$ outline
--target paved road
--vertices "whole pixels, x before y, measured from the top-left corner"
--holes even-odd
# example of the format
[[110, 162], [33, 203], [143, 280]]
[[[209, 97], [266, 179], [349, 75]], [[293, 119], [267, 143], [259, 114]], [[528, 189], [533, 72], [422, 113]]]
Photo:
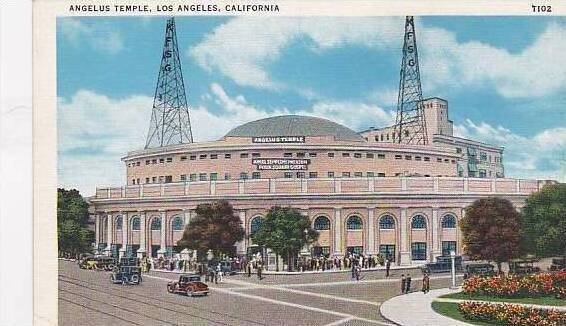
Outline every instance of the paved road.
[[[110, 284], [108, 272], [80, 270], [75, 262], [59, 261], [59, 325], [68, 325], [348, 325], [390, 325], [379, 313], [379, 305], [387, 299], [399, 294], [399, 278], [384, 279], [383, 272], [367, 272], [360, 282], [351, 282], [348, 274], [267, 276], [263, 281], [239, 275], [227, 277], [223, 284], [210, 285], [211, 293], [205, 297], [192, 298], [168, 293], [165, 284], [170, 279], [175, 279], [178, 275], [165, 273], [152, 273], [144, 276], [143, 282], [139, 286]], [[446, 274], [431, 280], [431, 288], [447, 287], [450, 281]], [[420, 281], [414, 281], [414, 289], [420, 288]], [[419, 273], [411, 271], [414, 279]]]

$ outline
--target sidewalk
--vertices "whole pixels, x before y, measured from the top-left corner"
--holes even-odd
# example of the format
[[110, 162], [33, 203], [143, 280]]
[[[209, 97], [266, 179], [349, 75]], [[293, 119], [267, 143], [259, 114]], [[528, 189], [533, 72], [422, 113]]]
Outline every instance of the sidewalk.
[[419, 292], [415, 292], [408, 294], [397, 296], [384, 302], [380, 308], [380, 313], [387, 319], [400, 325], [409, 326], [457, 326], [472, 325], [467, 323], [461, 322], [438, 314], [431, 308], [431, 303], [439, 296], [451, 293], [459, 292], [461, 290], [451, 290], [447, 288], [432, 290], [426, 294]]

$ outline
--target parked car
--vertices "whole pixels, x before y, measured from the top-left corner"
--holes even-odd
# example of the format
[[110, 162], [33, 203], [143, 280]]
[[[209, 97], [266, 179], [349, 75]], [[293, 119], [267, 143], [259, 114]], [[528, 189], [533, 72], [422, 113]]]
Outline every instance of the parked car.
[[549, 268], [549, 271], [559, 271], [566, 268], [566, 259], [564, 258], [553, 258], [552, 261], [552, 263]]
[[509, 261], [509, 274], [522, 275], [537, 273], [541, 271], [539, 267], [533, 265], [539, 259], [530, 258], [526, 259], [517, 259]]
[[228, 261], [220, 261], [219, 263], [221, 267], [221, 270], [224, 275], [235, 275], [236, 273], [235, 269], [233, 267], [232, 262]]
[[464, 279], [466, 279], [472, 276], [486, 277], [495, 276], [498, 274], [495, 270], [495, 266], [491, 264], [487, 263], [471, 263], [473, 264], [468, 264], [465, 269], [466, 271], [464, 275]]
[[141, 272], [140, 267], [134, 266], [121, 266], [119, 267], [115, 267], [111, 275], [110, 276], [110, 280], [115, 284], [131, 284], [135, 285], [139, 284], [142, 280]]
[[121, 266], [139, 266], [139, 258], [135, 257], [122, 257], [121, 259], [120, 257], [119, 264]]
[[172, 281], [167, 284], [167, 292], [172, 293], [185, 294], [192, 297], [196, 295], [208, 295], [209, 290], [207, 285], [201, 281], [200, 275], [196, 274], [184, 274], [179, 276], [179, 281]]
[[[420, 269], [425, 273], [434, 273], [451, 272], [451, 256], [436, 256], [436, 262], [426, 264]], [[455, 256], [455, 268], [457, 272], [461, 271], [463, 270], [462, 265], [462, 256]]]
[[113, 258], [104, 256], [102, 257], [94, 257], [86, 257], [80, 260], [79, 261], [79, 268], [83, 269], [94, 270], [102, 270], [111, 271], [115, 265], [115, 261]]

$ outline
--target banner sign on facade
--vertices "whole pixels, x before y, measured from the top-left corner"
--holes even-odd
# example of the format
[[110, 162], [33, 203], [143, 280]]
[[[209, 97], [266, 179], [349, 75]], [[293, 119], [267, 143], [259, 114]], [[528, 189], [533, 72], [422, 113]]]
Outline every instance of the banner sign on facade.
[[259, 159], [253, 159], [251, 164], [256, 165], [258, 170], [307, 170], [310, 163], [310, 159], [293, 159], [271, 158], [263, 158]]
[[252, 140], [253, 143], [304, 143], [305, 141], [305, 136], [263, 136], [261, 137], [253, 137]]

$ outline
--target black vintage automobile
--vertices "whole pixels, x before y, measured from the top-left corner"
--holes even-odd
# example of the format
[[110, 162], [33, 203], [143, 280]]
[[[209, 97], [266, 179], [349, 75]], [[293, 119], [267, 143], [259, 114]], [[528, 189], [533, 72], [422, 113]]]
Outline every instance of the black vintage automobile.
[[141, 272], [140, 267], [136, 266], [118, 266], [120, 267], [115, 267], [110, 276], [110, 279], [113, 284], [131, 284], [135, 285], [139, 284], [142, 280]]
[[559, 271], [566, 268], [566, 258], [553, 258], [552, 261], [552, 263], [549, 268], [549, 271]]
[[474, 263], [466, 265], [464, 279], [466, 279], [472, 276], [487, 277], [496, 276], [497, 274], [493, 265], [488, 263]]
[[514, 259], [509, 262], [509, 273], [516, 275], [524, 275], [538, 273], [541, 271], [539, 267], [533, 265], [536, 262], [538, 262], [538, 259], [532, 258], [527, 258], [525, 259]]
[[[436, 262], [430, 263], [425, 264], [421, 269], [423, 272], [428, 274], [433, 273], [451, 272], [451, 256], [436, 256]], [[457, 272], [463, 271], [462, 264], [462, 256], [455, 256], [455, 268]]]

